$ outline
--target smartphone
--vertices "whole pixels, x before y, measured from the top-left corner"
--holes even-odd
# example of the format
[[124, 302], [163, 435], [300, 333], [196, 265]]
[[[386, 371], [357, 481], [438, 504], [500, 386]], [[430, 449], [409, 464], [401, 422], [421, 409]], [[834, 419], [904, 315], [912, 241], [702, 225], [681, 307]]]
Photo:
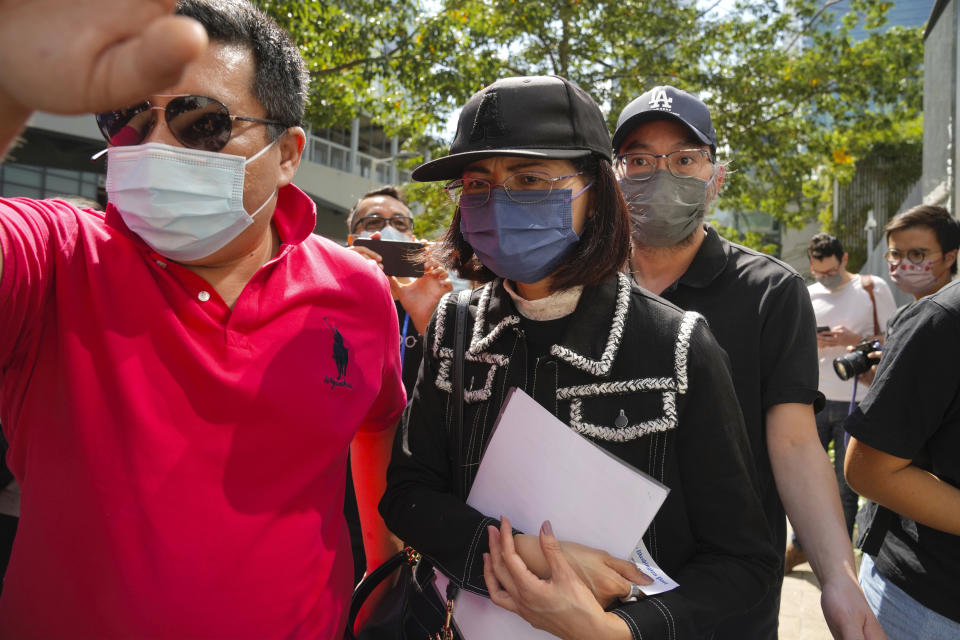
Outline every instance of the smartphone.
[[829, 326], [817, 326], [817, 333], [821, 333], [830, 332], [831, 330]]
[[424, 271], [423, 263], [416, 258], [424, 247], [426, 243], [363, 238], [355, 238], [353, 245], [366, 247], [380, 255], [382, 259], [383, 270], [386, 275], [402, 277], [419, 277], [423, 275]]

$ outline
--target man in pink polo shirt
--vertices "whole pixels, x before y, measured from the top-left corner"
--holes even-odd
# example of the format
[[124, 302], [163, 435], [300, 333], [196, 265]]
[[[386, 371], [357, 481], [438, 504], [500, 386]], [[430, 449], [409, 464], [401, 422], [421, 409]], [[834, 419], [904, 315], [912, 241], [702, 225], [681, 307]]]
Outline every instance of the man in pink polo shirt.
[[300, 125], [308, 81], [298, 52], [280, 28], [243, 0], [181, 0], [173, 17], [170, 0], [55, 0], [0, 4], [0, 145], [5, 150], [35, 108], [64, 113], [94, 111], [109, 146], [106, 213], [79, 209], [59, 200], [0, 199], [0, 423], [10, 444], [7, 461], [22, 489], [21, 522], [0, 601], [0, 638], [340, 638], [351, 588], [352, 558], [342, 509], [347, 451], [352, 452], [368, 564], [375, 567], [397, 548], [376, 512], [395, 427], [405, 400], [400, 378], [397, 319], [386, 280], [374, 264], [313, 234], [314, 203], [291, 183], [306, 139]]

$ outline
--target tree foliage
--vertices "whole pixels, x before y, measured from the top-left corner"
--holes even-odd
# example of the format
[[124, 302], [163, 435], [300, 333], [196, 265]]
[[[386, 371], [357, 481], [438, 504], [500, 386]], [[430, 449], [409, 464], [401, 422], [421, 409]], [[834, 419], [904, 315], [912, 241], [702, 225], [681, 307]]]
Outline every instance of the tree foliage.
[[[671, 84], [699, 94], [711, 108], [722, 151], [732, 170], [718, 206], [741, 212], [767, 212], [788, 225], [801, 226], [830, 205], [833, 180], [849, 181], [859, 160], [908, 129], [921, 111], [922, 43], [920, 29], [885, 28], [886, 0], [850, 0], [845, 15], [836, 14], [836, 0], [738, 0], [719, 9], [719, 0], [549, 0], [534, 2], [507, 0], [341, 0], [334, 2], [259, 0], [297, 38], [314, 80], [309, 117], [316, 126], [345, 125], [360, 111], [406, 140], [405, 148], [417, 152], [429, 147], [435, 155], [445, 153], [444, 125], [473, 92], [505, 75], [556, 73], [574, 80], [592, 94], [607, 114], [611, 132], [621, 109], [639, 94], [657, 84]], [[867, 36], [856, 40], [855, 28]]]

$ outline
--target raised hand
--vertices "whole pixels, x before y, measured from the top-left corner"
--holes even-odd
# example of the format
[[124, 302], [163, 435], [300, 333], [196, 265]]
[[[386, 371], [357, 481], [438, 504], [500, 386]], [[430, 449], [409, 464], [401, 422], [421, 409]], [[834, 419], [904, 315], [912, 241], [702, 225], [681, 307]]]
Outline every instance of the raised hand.
[[176, 83], [185, 65], [200, 55], [206, 47], [207, 37], [201, 25], [192, 19], [171, 15], [176, 0], [0, 0], [0, 112], [0, 116], [40, 110], [68, 114], [100, 111], [127, 106]]

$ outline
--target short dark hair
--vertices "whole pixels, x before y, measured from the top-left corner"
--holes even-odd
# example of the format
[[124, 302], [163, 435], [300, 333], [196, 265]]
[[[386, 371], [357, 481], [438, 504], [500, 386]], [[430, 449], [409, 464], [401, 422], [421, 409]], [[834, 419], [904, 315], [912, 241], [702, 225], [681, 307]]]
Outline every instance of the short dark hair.
[[245, 0], [178, 0], [176, 13], [195, 19], [204, 27], [211, 41], [223, 44], [244, 46], [253, 54], [255, 68], [253, 94], [265, 108], [267, 119], [279, 121], [282, 125], [266, 125], [270, 139], [278, 138], [287, 128], [301, 125], [304, 116], [309, 80], [302, 57], [287, 33], [269, 16]]
[[[620, 271], [627, 262], [630, 249], [630, 217], [627, 205], [621, 193], [609, 159], [594, 155], [571, 160], [577, 171], [582, 171], [591, 182], [593, 215], [586, 220], [580, 239], [573, 251], [552, 278], [551, 285], [554, 291], [581, 285], [589, 286], [599, 284]], [[431, 248], [429, 256], [449, 269], [456, 270], [460, 277], [479, 282], [489, 282], [497, 276], [480, 263], [473, 250], [460, 231], [461, 210], [458, 206], [447, 231], [441, 240]]]
[[349, 232], [352, 233], [352, 229], [354, 222], [354, 217], [361, 202], [369, 198], [383, 196], [392, 198], [407, 206], [407, 202], [403, 190], [399, 187], [391, 185], [386, 185], [363, 194], [352, 206], [348, 214], [346, 221]]
[[[898, 214], [887, 223], [884, 228], [885, 236], [888, 240], [892, 232], [903, 230], [917, 226], [924, 226], [929, 228], [934, 232], [943, 254], [960, 248], [960, 222], [951, 216], [948, 210], [943, 207], [930, 205], [919, 205]], [[951, 266], [951, 273], [957, 274], [957, 260]]]
[[810, 241], [807, 252], [809, 259], [822, 260], [832, 256], [836, 257], [841, 262], [845, 253], [841, 243], [838, 238], [828, 233], [823, 232], [815, 235]]

